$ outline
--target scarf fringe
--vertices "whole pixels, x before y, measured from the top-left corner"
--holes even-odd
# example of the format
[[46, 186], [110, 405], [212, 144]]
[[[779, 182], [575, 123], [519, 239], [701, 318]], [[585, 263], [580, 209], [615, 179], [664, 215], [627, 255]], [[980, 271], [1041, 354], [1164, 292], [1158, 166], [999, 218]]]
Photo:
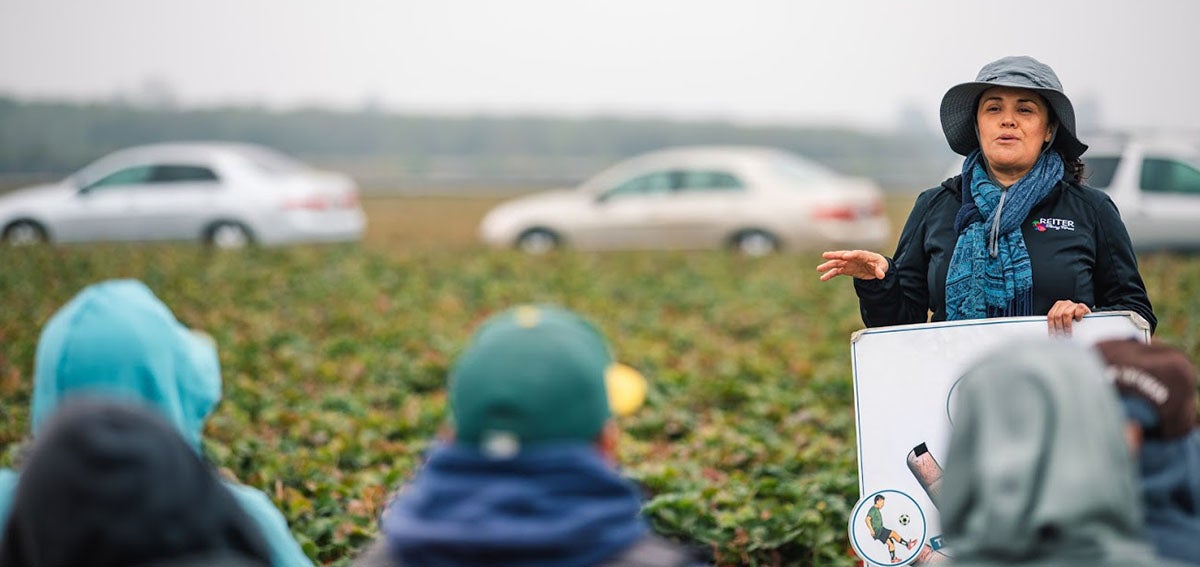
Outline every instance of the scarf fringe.
[[1006, 306], [1001, 307], [987, 306], [986, 313], [986, 318], [1025, 316], [1033, 314], [1033, 296], [1031, 288], [1018, 293]]

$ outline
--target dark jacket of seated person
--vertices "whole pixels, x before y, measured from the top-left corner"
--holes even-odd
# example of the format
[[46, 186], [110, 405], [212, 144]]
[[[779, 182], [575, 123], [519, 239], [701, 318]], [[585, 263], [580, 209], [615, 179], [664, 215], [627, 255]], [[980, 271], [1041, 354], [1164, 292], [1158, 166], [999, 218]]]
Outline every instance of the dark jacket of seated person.
[[450, 373], [449, 394], [454, 426], [453, 440], [436, 446], [413, 479], [392, 499], [381, 519], [381, 538], [356, 561], [357, 567], [468, 566], [574, 567], [611, 566], [679, 567], [702, 564], [684, 548], [652, 534], [640, 513], [641, 501], [638, 489], [619, 474], [615, 464], [617, 430], [611, 416], [628, 414], [640, 406], [645, 392], [645, 380], [630, 368], [613, 362], [608, 345], [596, 328], [575, 313], [552, 306], [521, 306], [493, 316], [480, 327]]

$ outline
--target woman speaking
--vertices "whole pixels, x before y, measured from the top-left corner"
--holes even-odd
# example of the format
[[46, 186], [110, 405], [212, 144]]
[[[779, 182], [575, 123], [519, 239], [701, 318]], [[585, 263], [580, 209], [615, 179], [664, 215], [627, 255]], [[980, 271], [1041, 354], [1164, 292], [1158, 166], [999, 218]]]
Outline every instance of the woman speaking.
[[931, 311], [933, 321], [1047, 314], [1051, 333], [1069, 333], [1073, 323], [1092, 311], [1131, 310], [1147, 320], [1153, 331], [1156, 322], [1125, 227], [1114, 204], [1106, 194], [1082, 184], [1083, 165], [1079, 158], [1088, 147], [1077, 138], [1074, 110], [1052, 68], [1034, 59], [1025, 56], [1003, 58], [982, 67], [975, 81], [953, 86], [943, 97], [940, 114], [943, 131], [952, 150], [966, 157], [961, 174], [919, 195], [903, 229], [893, 259], [865, 250], [825, 252], [818, 268], [823, 282], [839, 275], [853, 276], [863, 321], [868, 327], [927, 322]]

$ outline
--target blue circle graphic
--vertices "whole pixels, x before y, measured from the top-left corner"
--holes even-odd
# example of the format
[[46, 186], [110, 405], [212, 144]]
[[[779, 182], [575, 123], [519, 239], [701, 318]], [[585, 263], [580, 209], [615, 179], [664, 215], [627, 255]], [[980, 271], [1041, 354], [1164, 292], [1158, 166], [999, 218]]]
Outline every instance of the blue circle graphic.
[[946, 414], [948, 422], [952, 427], [954, 424], [952, 404], [956, 390], [965, 376], [960, 376], [952, 385], [947, 394], [946, 405]]

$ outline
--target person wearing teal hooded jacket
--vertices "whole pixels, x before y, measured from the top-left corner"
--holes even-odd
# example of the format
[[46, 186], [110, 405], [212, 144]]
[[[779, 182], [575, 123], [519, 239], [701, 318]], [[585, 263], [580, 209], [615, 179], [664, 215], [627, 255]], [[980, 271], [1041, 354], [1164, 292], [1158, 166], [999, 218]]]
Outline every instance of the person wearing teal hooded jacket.
[[[139, 403], [157, 411], [181, 433], [183, 437], [199, 453], [204, 422], [213, 411], [221, 395], [221, 375], [214, 343], [209, 339], [184, 327], [146, 285], [136, 280], [113, 280], [89, 286], [53, 315], [40, 335], [36, 353], [30, 429], [35, 436], [65, 399], [83, 396], [97, 396]], [[284, 518], [262, 491], [226, 481], [227, 488], [259, 528], [268, 546], [273, 567], [312, 566], [292, 535]], [[6, 469], [0, 471], [0, 530], [7, 521], [20, 472]]]
[[1147, 539], [1136, 470], [1124, 432], [1125, 419], [1114, 388], [1107, 382], [1099, 355], [1074, 342], [1041, 340], [1009, 343], [973, 364], [957, 387], [954, 424], [937, 504], [952, 565], [959, 567], [1182, 567], [1180, 563], [1158, 556]]

